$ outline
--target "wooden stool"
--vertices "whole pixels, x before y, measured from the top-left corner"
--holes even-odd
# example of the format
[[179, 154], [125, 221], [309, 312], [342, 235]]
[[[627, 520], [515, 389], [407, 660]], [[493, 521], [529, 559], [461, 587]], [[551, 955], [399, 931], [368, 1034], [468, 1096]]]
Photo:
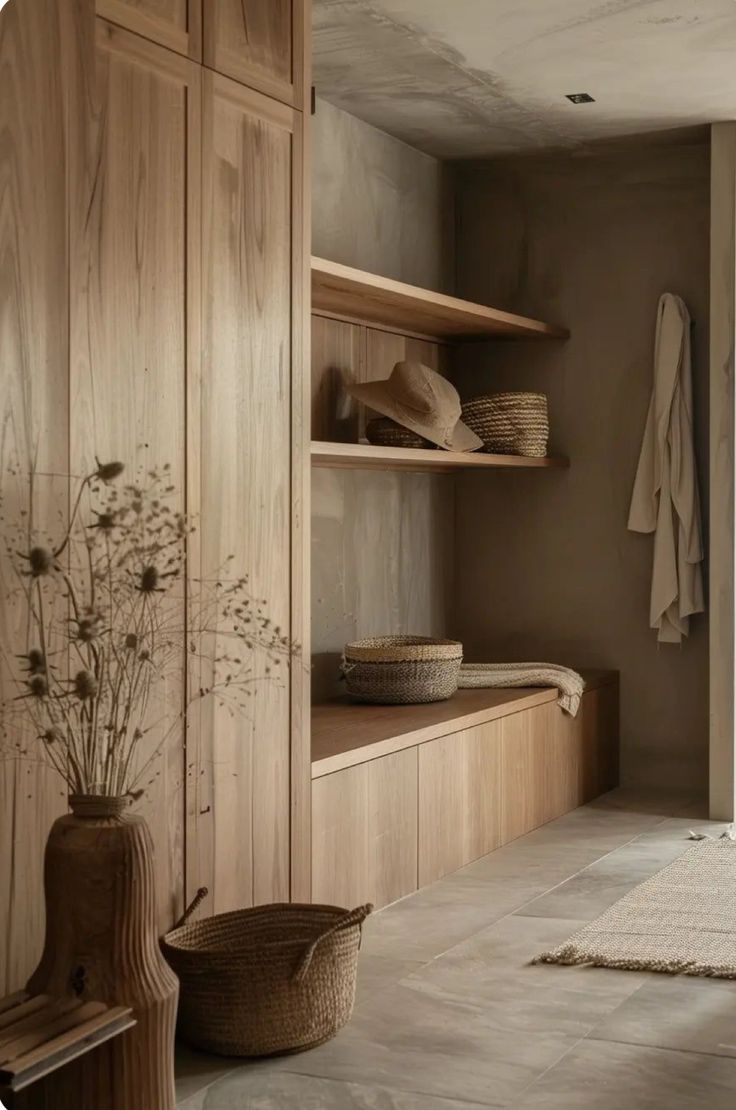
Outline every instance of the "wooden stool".
[[121, 1006], [110, 1007], [103, 1003], [92, 1001], [84, 1002], [72, 995], [63, 998], [46, 995], [31, 995], [22, 991], [0, 1000], [0, 1091], [17, 1092], [135, 1025], [132, 1009]]

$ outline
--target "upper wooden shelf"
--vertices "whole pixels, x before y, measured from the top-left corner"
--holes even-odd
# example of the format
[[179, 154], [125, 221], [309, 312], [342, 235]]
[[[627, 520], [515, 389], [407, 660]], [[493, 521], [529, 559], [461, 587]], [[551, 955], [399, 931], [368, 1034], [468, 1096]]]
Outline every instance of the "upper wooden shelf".
[[[544, 687], [508, 689], [462, 689], [446, 701], [416, 705], [373, 705], [354, 702], [346, 697], [315, 705], [312, 710], [312, 779], [459, 731], [555, 700], [558, 695], [555, 689]], [[588, 691], [617, 681], [617, 671], [586, 670], [582, 672]]]
[[566, 339], [569, 335], [567, 329], [427, 290], [319, 258], [312, 257], [312, 306], [314, 311], [349, 320], [376, 325], [400, 332], [423, 335], [438, 339], [497, 338]]
[[442, 450], [385, 447], [363, 444], [313, 441], [310, 447], [313, 466], [355, 469], [381, 469], [442, 472], [490, 468], [520, 469], [565, 468], [570, 464], [565, 457], [536, 458], [478, 452], [459, 453]]

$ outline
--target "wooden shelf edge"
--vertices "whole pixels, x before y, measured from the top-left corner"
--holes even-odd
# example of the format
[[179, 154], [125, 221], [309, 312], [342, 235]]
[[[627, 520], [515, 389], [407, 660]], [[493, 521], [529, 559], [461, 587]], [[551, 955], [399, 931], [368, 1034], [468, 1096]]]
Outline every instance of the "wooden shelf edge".
[[563, 457], [532, 458], [519, 456], [488, 454], [480, 452], [458, 453], [441, 450], [385, 447], [363, 444], [312, 441], [311, 448], [312, 465], [319, 467], [338, 467], [356, 469], [399, 469], [444, 472], [455, 470], [488, 469], [563, 469], [569, 467], [569, 460]]
[[312, 301], [313, 311], [370, 325], [389, 326], [395, 331], [417, 333], [441, 339], [519, 338], [536, 339], [568, 339], [570, 334], [566, 328], [414, 286], [320, 258], [312, 257]]

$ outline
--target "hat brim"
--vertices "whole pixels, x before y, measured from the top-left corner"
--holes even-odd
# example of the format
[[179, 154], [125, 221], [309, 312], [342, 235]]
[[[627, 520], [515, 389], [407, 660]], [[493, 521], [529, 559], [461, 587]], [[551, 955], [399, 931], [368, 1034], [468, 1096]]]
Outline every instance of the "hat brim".
[[347, 392], [372, 409], [427, 439], [442, 449], [457, 452], [471, 452], [483, 447], [483, 441], [465, 424], [459, 419], [452, 432], [448, 443], [436, 427], [422, 423], [407, 409], [397, 404], [387, 392], [387, 382], [373, 381], [368, 383], [347, 385]]

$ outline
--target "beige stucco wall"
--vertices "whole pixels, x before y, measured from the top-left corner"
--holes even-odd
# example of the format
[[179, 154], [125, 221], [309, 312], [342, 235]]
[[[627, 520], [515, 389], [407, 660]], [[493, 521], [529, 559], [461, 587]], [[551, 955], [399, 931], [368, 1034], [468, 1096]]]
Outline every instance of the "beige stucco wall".
[[318, 99], [312, 123], [313, 253], [321, 257], [431, 289], [450, 291], [454, 276], [452, 243], [454, 231], [449, 172], [443, 164], [322, 100]]
[[466, 396], [493, 389], [540, 389], [549, 395], [553, 447], [572, 459], [569, 472], [474, 475], [462, 478], [457, 493], [458, 524], [456, 618], [451, 625], [474, 659], [544, 658], [574, 664], [620, 668], [622, 678], [622, 769], [625, 782], [691, 789], [706, 786], [708, 740], [708, 618], [694, 618], [690, 639], [681, 647], [659, 646], [647, 622], [652, 539], [626, 531], [627, 511], [650, 392], [654, 321], [658, 295], [667, 290], [683, 295], [693, 315], [695, 416], [701, 490], [708, 488], [709, 150], [703, 142], [602, 148], [593, 153], [460, 166], [457, 172], [457, 294], [568, 324], [573, 336], [567, 343], [465, 346], [457, 357], [457, 380]]
[[[312, 481], [312, 615], [313, 688], [316, 699], [339, 692], [337, 663], [347, 640], [384, 633], [409, 632], [431, 635], [444, 635], [453, 588], [453, 548], [454, 494], [452, 478], [434, 475], [316, 469]], [[313, 131], [313, 252], [323, 257], [430, 288], [447, 289], [453, 278], [452, 243], [453, 222], [447, 170], [438, 162], [320, 100]]]

